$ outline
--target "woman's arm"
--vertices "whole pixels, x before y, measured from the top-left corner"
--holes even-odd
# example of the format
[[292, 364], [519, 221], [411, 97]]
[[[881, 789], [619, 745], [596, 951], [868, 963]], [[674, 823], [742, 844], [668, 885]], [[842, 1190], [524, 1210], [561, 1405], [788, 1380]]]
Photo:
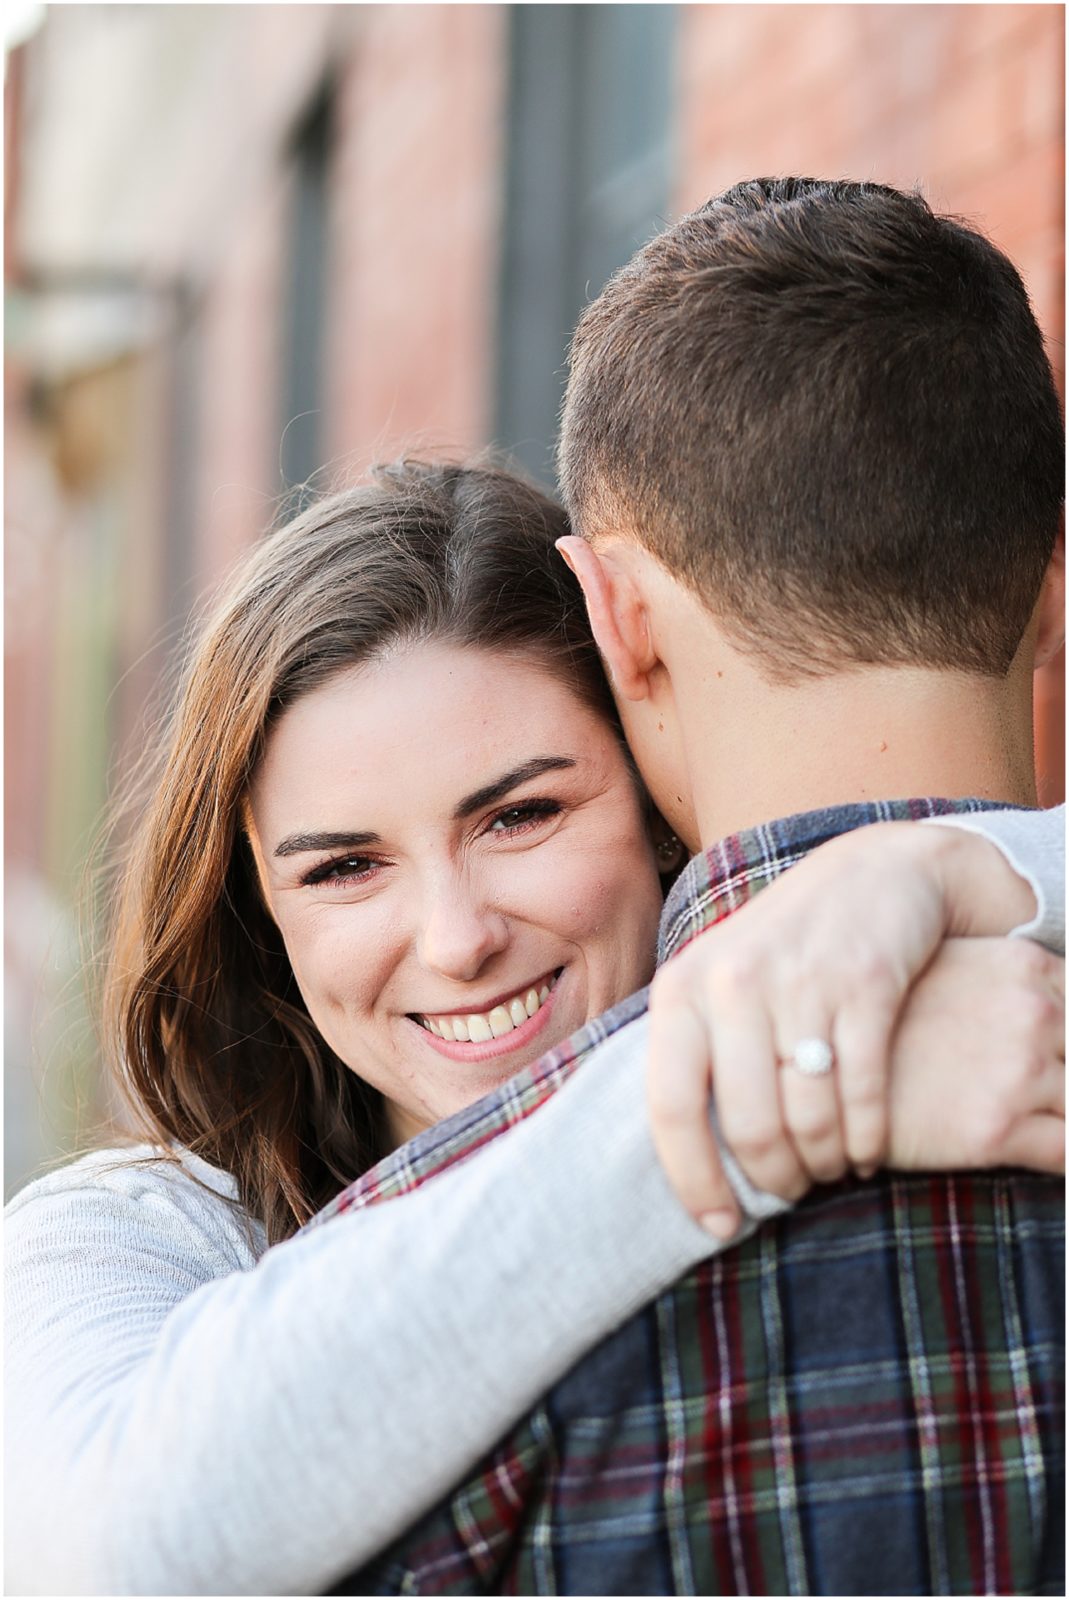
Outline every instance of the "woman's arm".
[[[867, 1172], [887, 1155], [891, 1045], [912, 986], [946, 938], [1026, 933], [1064, 950], [1064, 807], [1051, 812], [987, 812], [939, 819], [940, 827], [892, 822], [858, 830], [821, 847], [726, 923], [705, 933], [660, 972], [653, 986], [650, 1102], [655, 1141], [673, 1186], [688, 1209], [729, 1233], [738, 1213], [706, 1115], [714, 1080], [720, 1134], [756, 1185], [796, 1198], [812, 1180], [833, 1180], [851, 1164]], [[817, 1079], [783, 1067], [799, 1039], [825, 1038], [834, 1048], [835, 1071]], [[1036, 1015], [1052, 994], [1059, 1013], [1062, 964], [1040, 955], [1026, 976]], [[1038, 1109], [1016, 1087], [1022, 1114], [1039, 1134], [1034, 1151], [1016, 1141], [1003, 1159], [1049, 1167], [1050, 1127], [1033, 1121]], [[978, 974], [990, 974], [990, 956], [966, 950], [951, 983], [973, 963]], [[949, 1116], [960, 1088], [950, 1071], [940, 1082]], [[955, 1166], [949, 1132], [946, 1155], [936, 1146], [930, 1165]]]
[[445, 1492], [548, 1387], [600, 1338], [716, 1247], [672, 1196], [652, 1149], [644, 1108], [645, 1020], [615, 1034], [539, 1111], [467, 1162], [414, 1193], [343, 1217], [256, 1256], [230, 1206], [169, 1166], [100, 1172], [102, 1157], [67, 1169], [25, 1190], [9, 1207], [6, 1241], [7, 1588], [19, 1593], [321, 1593], [341, 1573], [362, 1564]]

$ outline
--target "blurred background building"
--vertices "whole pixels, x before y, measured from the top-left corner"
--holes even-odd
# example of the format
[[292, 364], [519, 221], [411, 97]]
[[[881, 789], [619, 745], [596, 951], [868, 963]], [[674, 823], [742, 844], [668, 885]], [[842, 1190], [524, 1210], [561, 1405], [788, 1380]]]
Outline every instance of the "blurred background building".
[[[86, 848], [106, 795], [144, 739], [188, 618], [240, 552], [269, 528], [294, 485], [336, 483], [403, 447], [464, 452], [494, 441], [548, 482], [567, 336], [586, 298], [657, 227], [741, 177], [792, 172], [921, 185], [934, 205], [973, 218], [1020, 266], [1063, 382], [1063, 13], [1061, 5], [88, 5], [43, 6], [6, 61], [6, 922], [7, 1190], [72, 1142], [103, 1108], [82, 1001], [74, 910]], [[1041, 799], [1062, 798], [1064, 705], [1060, 662], [1037, 688]]]

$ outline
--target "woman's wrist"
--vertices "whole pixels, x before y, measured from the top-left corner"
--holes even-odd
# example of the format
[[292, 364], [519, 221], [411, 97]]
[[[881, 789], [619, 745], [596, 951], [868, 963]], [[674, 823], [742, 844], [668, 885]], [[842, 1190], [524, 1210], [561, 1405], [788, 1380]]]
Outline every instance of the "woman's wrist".
[[1006, 937], [1032, 924], [1040, 908], [1038, 891], [1031, 879], [1012, 862], [1001, 844], [968, 825], [974, 818], [941, 817], [928, 820], [941, 825], [916, 830], [918, 845], [928, 853], [941, 888], [945, 911], [947, 937]]

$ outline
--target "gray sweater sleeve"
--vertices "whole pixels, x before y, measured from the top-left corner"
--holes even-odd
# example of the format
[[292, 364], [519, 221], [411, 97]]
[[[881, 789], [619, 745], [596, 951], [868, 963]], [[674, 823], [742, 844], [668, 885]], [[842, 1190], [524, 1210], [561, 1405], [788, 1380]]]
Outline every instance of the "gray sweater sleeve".
[[[451, 1487], [509, 1425], [594, 1343], [716, 1247], [673, 1199], [654, 1156], [644, 1106], [645, 1019], [617, 1033], [538, 1111], [472, 1160], [404, 1197], [345, 1216], [264, 1252], [225, 1199], [196, 1185], [186, 1170], [89, 1158], [27, 1188], [9, 1207], [6, 1243], [7, 1592], [101, 1594], [310, 1593], [366, 1560]], [[220, 1190], [227, 1180], [198, 1162], [191, 1168]]]
[[1037, 913], [1031, 921], [1013, 930], [1013, 936], [1030, 938], [1059, 954], [1065, 953], [1065, 805], [1042, 811], [1006, 810], [943, 816], [926, 820], [926, 824], [958, 827], [983, 835], [999, 848], [1016, 871], [1028, 882], [1036, 896]]

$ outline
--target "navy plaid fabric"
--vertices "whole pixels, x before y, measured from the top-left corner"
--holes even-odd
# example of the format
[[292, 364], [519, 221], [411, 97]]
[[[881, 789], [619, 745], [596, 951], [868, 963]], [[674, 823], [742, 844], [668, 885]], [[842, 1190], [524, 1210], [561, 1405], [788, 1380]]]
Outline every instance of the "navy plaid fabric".
[[[681, 1281], [585, 1357], [452, 1494], [372, 1564], [331, 1592], [370, 1594], [878, 1594], [1064, 1593], [1064, 1203], [1061, 1183], [1005, 1171], [997, 1174], [897, 1177], [833, 1185]], [[691, 863], [664, 909], [661, 954], [669, 956], [827, 838], [870, 822], [980, 806], [920, 800], [843, 808], [787, 819], [725, 841]], [[331, 1210], [385, 1201], [463, 1158], [526, 1114], [597, 1046], [597, 1028], [471, 1109], [390, 1158]]]

